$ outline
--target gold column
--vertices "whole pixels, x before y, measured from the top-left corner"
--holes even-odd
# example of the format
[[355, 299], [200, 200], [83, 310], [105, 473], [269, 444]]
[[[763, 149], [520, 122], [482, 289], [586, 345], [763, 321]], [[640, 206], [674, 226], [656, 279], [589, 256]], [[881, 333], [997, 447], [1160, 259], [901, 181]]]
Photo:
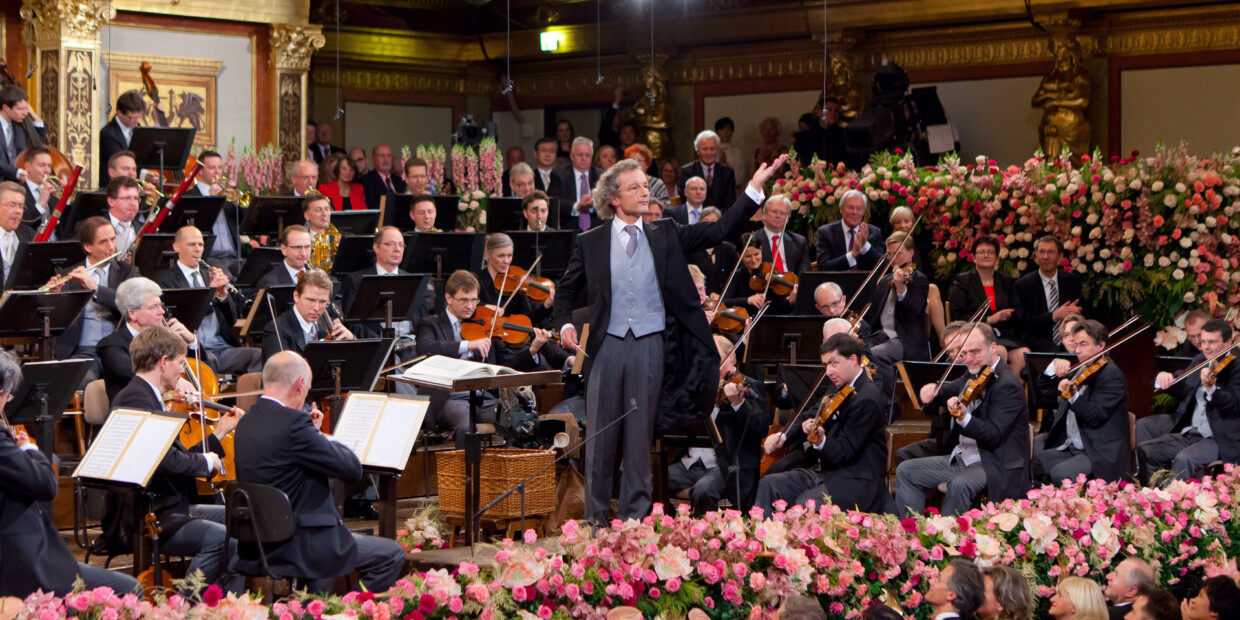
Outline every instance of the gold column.
[[[29, 98], [47, 127], [48, 143], [64, 152], [72, 162], [84, 166], [83, 183], [89, 185], [99, 167], [97, 142], [99, 101], [94, 87], [98, 76], [100, 43], [99, 26], [115, 17], [115, 12], [105, 0], [26, 0], [19, 13], [24, 23], [34, 25], [35, 55], [31, 60], [38, 68]], [[28, 29], [23, 29], [23, 38], [30, 36]]]
[[305, 126], [307, 115], [307, 99], [308, 77], [312, 52], [323, 47], [326, 41], [318, 25], [303, 26], [287, 24], [271, 24], [271, 55], [275, 76], [275, 111], [277, 145], [282, 149], [284, 162], [296, 161], [304, 157], [307, 146], [305, 142]]

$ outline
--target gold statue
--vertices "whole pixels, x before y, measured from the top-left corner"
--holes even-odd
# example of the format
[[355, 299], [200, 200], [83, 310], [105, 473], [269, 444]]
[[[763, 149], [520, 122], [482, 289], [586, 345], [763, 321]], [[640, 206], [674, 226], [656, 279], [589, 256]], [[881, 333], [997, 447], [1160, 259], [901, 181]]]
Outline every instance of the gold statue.
[[[851, 57], [843, 50], [831, 50], [829, 54], [831, 77], [827, 87], [827, 95], [836, 98], [840, 103], [840, 119], [849, 120], [854, 118], [864, 109], [866, 102], [866, 89], [855, 77]], [[821, 99], [816, 106], [814, 111], [821, 111], [823, 105]]]
[[[669, 121], [672, 115], [672, 102], [668, 94], [665, 77], [662, 70], [667, 56], [656, 56], [656, 67], [651, 66], [649, 56], [639, 56], [641, 67], [640, 71], [646, 93], [638, 96], [633, 108], [633, 119], [641, 130], [642, 139], [638, 140], [645, 143], [651, 150], [656, 158], [660, 158], [673, 155], [675, 150], [671, 140]], [[648, 95], [653, 94], [653, 99]]]
[[1068, 34], [1056, 34], [1051, 37], [1050, 47], [1054, 60], [1054, 67], [1043, 79], [1032, 100], [1032, 107], [1041, 107], [1044, 112], [1039, 128], [1039, 134], [1042, 150], [1047, 158], [1057, 159], [1066, 146], [1077, 157], [1090, 152], [1091, 126], [1085, 114], [1090, 101], [1092, 84], [1089, 74], [1082, 66], [1082, 51], [1075, 38]]

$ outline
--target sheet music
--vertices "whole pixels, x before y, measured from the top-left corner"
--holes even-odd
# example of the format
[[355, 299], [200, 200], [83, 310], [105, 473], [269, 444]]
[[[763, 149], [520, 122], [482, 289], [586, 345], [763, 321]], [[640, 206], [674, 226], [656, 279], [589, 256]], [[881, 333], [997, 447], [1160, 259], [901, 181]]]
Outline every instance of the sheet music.
[[404, 376], [414, 378], [446, 387], [451, 386], [453, 381], [458, 379], [475, 378], [505, 374], [515, 374], [515, 371], [507, 367], [436, 355], [409, 368], [404, 372]]
[[429, 397], [409, 397], [391, 396], [387, 400], [375, 430], [373, 438], [365, 456], [362, 460], [365, 465], [400, 470], [404, 470], [429, 407]]
[[129, 483], [145, 486], [175, 439], [184, 422], [184, 417], [178, 417], [131, 410], [118, 410], [111, 413], [107, 422], [80, 465], [74, 472], [74, 476]]
[[171, 444], [170, 437], [176, 437], [185, 420], [155, 415], [148, 415], [134, 434], [130, 446], [112, 472], [111, 479], [145, 486], [151, 474], [158, 466], [166, 452], [166, 447]]
[[142, 422], [142, 416], [123, 413], [118, 411], [109, 416], [103, 428], [74, 473], [74, 477], [85, 477], [101, 479], [108, 479], [132, 437]]
[[378, 421], [387, 399], [384, 395], [378, 394], [351, 392], [348, 397], [344, 408], [333, 435], [334, 439], [354, 452], [360, 460], [364, 460]]

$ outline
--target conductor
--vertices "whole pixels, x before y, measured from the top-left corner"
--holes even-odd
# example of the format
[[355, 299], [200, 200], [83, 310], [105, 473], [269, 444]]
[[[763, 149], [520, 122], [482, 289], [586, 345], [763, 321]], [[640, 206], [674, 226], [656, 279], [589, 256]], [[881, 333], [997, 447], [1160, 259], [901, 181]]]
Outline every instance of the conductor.
[[771, 165], [758, 168], [743, 194], [719, 221], [679, 227], [670, 220], [642, 221], [650, 202], [649, 182], [639, 163], [632, 160], [619, 161], [600, 177], [592, 195], [600, 216], [611, 223], [580, 234], [554, 303], [555, 320], [567, 351], [578, 348], [578, 334], [571, 323], [574, 301], [584, 286], [587, 294], [592, 329], [584, 348], [592, 366], [587, 375], [587, 429], [602, 429], [625, 414], [636, 404], [636, 411], [600, 435], [589, 450], [586, 465], [586, 519], [596, 523], [608, 522], [613, 472], [619, 446], [622, 466], [618, 516], [623, 519], [644, 517], [652, 508], [650, 449], [656, 428], [670, 429], [712, 410], [718, 386], [718, 354], [688, 270], [687, 255], [712, 247], [737, 234], [764, 201], [763, 185], [787, 160], [783, 155]]

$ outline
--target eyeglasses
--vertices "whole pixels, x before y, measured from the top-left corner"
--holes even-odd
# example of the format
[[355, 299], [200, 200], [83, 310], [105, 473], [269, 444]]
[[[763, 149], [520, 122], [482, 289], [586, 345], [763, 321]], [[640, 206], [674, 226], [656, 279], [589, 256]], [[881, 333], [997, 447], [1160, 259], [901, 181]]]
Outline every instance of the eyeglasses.
[[292, 250], [308, 250], [312, 247], [309, 243], [304, 245], [286, 245], [286, 247]]
[[481, 300], [477, 297], [463, 298], [457, 297], [453, 297], [453, 301], [465, 305], [477, 305]]
[[379, 245], [391, 249], [405, 249], [406, 244], [399, 242], [392, 242], [383, 242]]

